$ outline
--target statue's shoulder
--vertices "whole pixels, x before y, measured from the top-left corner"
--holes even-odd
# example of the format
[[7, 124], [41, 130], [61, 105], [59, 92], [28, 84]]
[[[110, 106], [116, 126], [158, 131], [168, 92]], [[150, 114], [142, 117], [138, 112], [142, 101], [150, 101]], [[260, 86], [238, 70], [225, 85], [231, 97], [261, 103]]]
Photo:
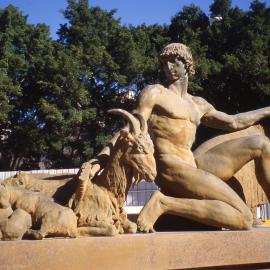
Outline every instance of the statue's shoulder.
[[198, 96], [194, 96], [190, 95], [191, 98], [195, 104], [203, 113], [205, 113], [213, 109], [214, 107], [207, 101], [203, 98]]
[[162, 99], [163, 93], [165, 89], [162, 85], [158, 84], [152, 84], [154, 85], [149, 85], [144, 88], [140, 93], [138, 97], [138, 106], [138, 110], [140, 110], [139, 108], [151, 108], [151, 110], [152, 110], [154, 106], [159, 104]]
[[152, 92], [162, 92], [167, 89], [162, 85], [160, 84], [151, 84], [153, 85], [149, 85], [144, 88], [143, 91]]
[[153, 96], [151, 97], [156, 96], [162, 94], [166, 89], [163, 85], [159, 84], [152, 84], [147, 86], [141, 91], [140, 96]]
[[198, 105], [203, 105], [207, 103], [208, 103], [204, 98], [197, 96], [189, 95], [190, 97], [193, 101], [195, 103]]

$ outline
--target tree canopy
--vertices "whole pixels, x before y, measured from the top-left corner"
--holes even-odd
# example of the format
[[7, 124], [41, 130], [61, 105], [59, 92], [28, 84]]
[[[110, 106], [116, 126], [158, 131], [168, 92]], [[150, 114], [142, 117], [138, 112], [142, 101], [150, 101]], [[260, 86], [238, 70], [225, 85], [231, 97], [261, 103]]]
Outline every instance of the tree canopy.
[[0, 121], [0, 170], [34, 169], [40, 167], [66, 168], [78, 166], [98, 152], [108, 141], [113, 133], [122, 123], [116, 118], [107, 114], [107, 110], [114, 107], [132, 110], [136, 97], [146, 85], [161, 82], [163, 78], [160, 72], [158, 56], [163, 46], [171, 42], [183, 42], [191, 48], [195, 63], [196, 73], [189, 85], [190, 92], [205, 98], [220, 110], [230, 113], [241, 112], [269, 105], [270, 97], [270, 7], [262, 1], [254, 0], [247, 12], [232, 6], [230, 0], [214, 0], [210, 7], [211, 19], [196, 5], [185, 6], [173, 16], [169, 25], [144, 25], [134, 26], [121, 24], [121, 20], [115, 18], [115, 10], [107, 11], [89, 5], [87, 0], [68, 0], [67, 8], [62, 13], [67, 22], [59, 27], [57, 40], [51, 40], [48, 26], [44, 24], [33, 25], [28, 23], [27, 19], [18, 8], [10, 5], [0, 11], [0, 100], [1, 104]]

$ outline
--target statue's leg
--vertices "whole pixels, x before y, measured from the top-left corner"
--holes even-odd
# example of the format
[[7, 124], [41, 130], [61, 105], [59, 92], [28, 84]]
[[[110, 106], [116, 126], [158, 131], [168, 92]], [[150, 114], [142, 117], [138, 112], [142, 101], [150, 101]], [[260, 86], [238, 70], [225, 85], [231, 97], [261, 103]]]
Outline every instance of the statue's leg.
[[225, 181], [229, 179], [250, 160], [255, 160], [255, 165], [256, 175], [259, 183], [262, 187], [266, 194], [269, 201], [270, 199], [270, 141], [266, 136], [260, 135], [255, 136], [249, 136], [231, 140], [227, 141], [216, 146], [204, 153], [196, 157], [195, 158], [198, 168], [211, 173]]
[[195, 220], [205, 224], [220, 227], [220, 226], [231, 229], [247, 229], [251, 227], [253, 220], [252, 214], [249, 209], [237, 194], [223, 181], [214, 175], [205, 171], [193, 167], [185, 163], [179, 158], [173, 155], [167, 155], [160, 158], [158, 164], [160, 171], [158, 177], [158, 182], [162, 189], [166, 188], [166, 194], [174, 197], [165, 196], [158, 192], [153, 195], [140, 214], [137, 222], [139, 230], [146, 231], [151, 231], [155, 222], [160, 215], [167, 213], [177, 215]]
[[153, 232], [155, 231], [153, 226], [160, 215], [165, 214], [172, 214], [196, 221], [207, 225], [211, 225], [217, 227], [221, 227], [234, 230], [245, 230], [250, 229], [252, 224], [251, 219], [251, 214], [247, 211], [242, 212], [226, 203], [216, 200], [211, 200], [201, 199], [203, 200], [170, 197], [162, 194], [160, 191], [155, 191], [152, 196], [139, 215], [137, 222], [139, 231], [144, 232]]

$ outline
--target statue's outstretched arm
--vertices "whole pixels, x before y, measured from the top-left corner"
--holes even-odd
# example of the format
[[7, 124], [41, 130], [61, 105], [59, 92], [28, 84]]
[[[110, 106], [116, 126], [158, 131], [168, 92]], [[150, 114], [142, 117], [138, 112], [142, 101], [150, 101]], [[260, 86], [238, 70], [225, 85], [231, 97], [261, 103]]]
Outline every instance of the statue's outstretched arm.
[[218, 111], [214, 109], [213, 109], [204, 115], [202, 119], [202, 123], [208, 126], [212, 127], [229, 131], [234, 131], [243, 129], [251, 126], [255, 124], [259, 121], [265, 118], [270, 116], [270, 107], [266, 107], [264, 108], [255, 110], [243, 113], [241, 113], [233, 115], [229, 115], [223, 112]]

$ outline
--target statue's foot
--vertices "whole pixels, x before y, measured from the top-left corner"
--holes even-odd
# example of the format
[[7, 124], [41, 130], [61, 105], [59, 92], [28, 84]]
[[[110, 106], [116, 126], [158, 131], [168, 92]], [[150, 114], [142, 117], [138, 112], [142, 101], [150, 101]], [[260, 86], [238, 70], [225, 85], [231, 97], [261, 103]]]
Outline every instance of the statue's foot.
[[118, 234], [120, 232], [114, 227], [116, 226], [110, 225], [106, 230], [105, 235], [108, 236], [114, 236]]
[[124, 233], [128, 233], [133, 234], [137, 232], [137, 224], [133, 222], [132, 222], [129, 220], [127, 218], [123, 226], [124, 232]]
[[164, 196], [160, 191], [155, 191], [148, 202], [144, 207], [140, 213], [137, 220], [138, 231], [148, 233], [155, 232], [154, 228], [154, 224], [160, 215], [161, 216], [164, 212], [163, 208], [162, 210], [160, 199]]

